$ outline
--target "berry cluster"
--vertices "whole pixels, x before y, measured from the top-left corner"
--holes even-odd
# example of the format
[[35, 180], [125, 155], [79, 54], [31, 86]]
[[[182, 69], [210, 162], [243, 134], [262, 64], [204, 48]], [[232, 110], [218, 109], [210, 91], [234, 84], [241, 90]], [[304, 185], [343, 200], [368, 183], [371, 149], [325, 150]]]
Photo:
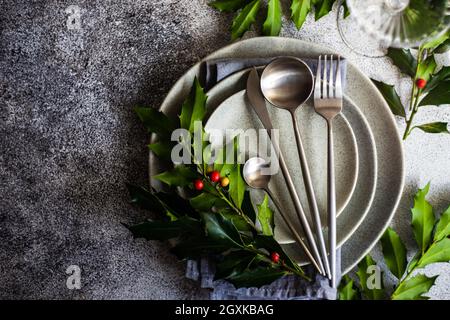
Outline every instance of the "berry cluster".
[[[230, 181], [228, 177], [220, 177], [220, 172], [216, 170], [208, 170], [208, 172], [209, 178], [211, 182], [216, 183], [220, 182], [221, 187], [226, 187], [229, 185]], [[204, 187], [204, 183], [202, 179], [197, 179], [193, 182], [194, 184], [194, 188], [199, 191], [201, 191]]]

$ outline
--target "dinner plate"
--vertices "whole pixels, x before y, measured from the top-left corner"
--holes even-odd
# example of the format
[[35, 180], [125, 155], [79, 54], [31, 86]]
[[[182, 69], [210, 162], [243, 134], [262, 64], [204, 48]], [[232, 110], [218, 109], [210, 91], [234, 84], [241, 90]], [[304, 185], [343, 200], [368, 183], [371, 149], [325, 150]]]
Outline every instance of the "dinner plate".
[[[212, 113], [206, 122], [205, 129], [207, 133], [217, 135], [220, 144], [225, 137], [229, 140], [240, 133], [240, 152], [245, 154], [247, 159], [255, 156], [259, 156], [269, 161], [274, 152], [270, 144], [266, 144], [267, 133], [251, 108], [246, 97], [246, 91], [242, 90], [225, 99]], [[327, 187], [327, 130], [325, 120], [315, 113], [310, 99], [295, 113], [300, 125], [300, 130], [311, 173], [312, 180], [323, 225], [327, 225], [326, 209], [327, 205], [326, 193]], [[355, 187], [358, 171], [358, 155], [355, 137], [348, 121], [343, 115], [338, 115], [334, 121], [337, 204], [338, 215], [349, 201]], [[267, 102], [267, 107], [274, 126], [278, 131], [279, 143], [304, 208], [308, 209], [308, 201], [305, 191], [290, 113], [285, 110], [275, 108]], [[285, 180], [281, 174], [274, 174], [270, 183], [270, 188], [275, 196], [280, 202], [285, 213], [295, 225], [297, 230], [302, 230], [286, 186]], [[275, 238], [280, 243], [289, 243], [296, 241], [279, 215], [275, 215]], [[237, 77], [230, 77], [215, 90], [210, 91], [207, 95], [212, 96], [224, 86], [232, 86], [232, 81]], [[262, 192], [252, 192], [253, 203], [260, 203], [262, 199]], [[208, 104], [208, 110], [212, 110], [212, 105]], [[342, 232], [341, 236], [348, 236]]]
[[[394, 118], [385, 100], [367, 76], [361, 72], [349, 62], [347, 66], [346, 94], [363, 113], [372, 131], [375, 140], [377, 159], [377, 178], [375, 195], [370, 209], [362, 222], [342, 248], [341, 253], [341, 260], [343, 273], [348, 272], [368, 253], [377, 242], [388, 226], [398, 205], [404, 184], [404, 160], [402, 146]], [[195, 65], [180, 78], [171, 89], [161, 105], [160, 110], [172, 116], [178, 115], [183, 101], [188, 94], [195, 77], [200, 75], [202, 61], [221, 58], [253, 58], [262, 57], [291, 56], [315, 58], [322, 54], [337, 54], [331, 50], [319, 45], [295, 39], [276, 37], [259, 37], [237, 42], [223, 48], [213, 53]], [[155, 158], [151, 153], [149, 159], [150, 165]], [[155, 173], [151, 168], [150, 175]]]

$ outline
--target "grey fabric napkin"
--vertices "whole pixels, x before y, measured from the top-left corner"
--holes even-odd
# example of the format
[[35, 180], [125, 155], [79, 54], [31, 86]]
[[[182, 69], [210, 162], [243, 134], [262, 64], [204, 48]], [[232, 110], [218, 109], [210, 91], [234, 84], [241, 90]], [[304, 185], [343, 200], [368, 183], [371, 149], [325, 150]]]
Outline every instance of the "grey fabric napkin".
[[[199, 260], [191, 260], [187, 261], [186, 277], [193, 280], [200, 281], [201, 287], [212, 289], [211, 295], [211, 299], [216, 300], [275, 300], [283, 299], [298, 300], [314, 300], [323, 299], [334, 300], [337, 296], [336, 290], [330, 287], [328, 279], [315, 273], [311, 266], [307, 266], [305, 270], [315, 281], [308, 282], [295, 276], [285, 276], [268, 285], [258, 288], [241, 288], [237, 289], [229, 282], [222, 280], [218, 280], [214, 281], [215, 269], [214, 264], [210, 258], [205, 257]], [[200, 81], [207, 91], [220, 81], [232, 74], [244, 69], [255, 66], [262, 66], [267, 64], [275, 58], [261, 58], [243, 59], [229, 58], [227, 59], [219, 59], [206, 61], [202, 64], [201, 69]], [[317, 68], [317, 59], [302, 59], [311, 69], [315, 75]], [[341, 253], [339, 248], [337, 254], [337, 284], [341, 277]], [[341, 69], [343, 87], [345, 86], [346, 64], [345, 59], [341, 59]]]

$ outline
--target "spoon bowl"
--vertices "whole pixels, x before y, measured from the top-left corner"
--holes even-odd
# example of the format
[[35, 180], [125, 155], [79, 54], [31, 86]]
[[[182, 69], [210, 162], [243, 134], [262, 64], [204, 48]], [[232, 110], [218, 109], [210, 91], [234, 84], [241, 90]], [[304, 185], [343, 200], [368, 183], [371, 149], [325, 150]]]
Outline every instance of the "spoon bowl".
[[263, 171], [269, 167], [268, 163], [264, 159], [257, 157], [253, 157], [246, 162], [243, 169], [243, 177], [246, 183], [251, 187], [257, 189], [267, 189], [270, 181], [271, 177], [270, 175], [266, 175]]
[[312, 94], [314, 86], [314, 79], [313, 74], [308, 65], [301, 60], [293, 57], [282, 57], [271, 62], [264, 70], [261, 77], [261, 90], [266, 99], [272, 104], [278, 108], [294, 110], [306, 101]]

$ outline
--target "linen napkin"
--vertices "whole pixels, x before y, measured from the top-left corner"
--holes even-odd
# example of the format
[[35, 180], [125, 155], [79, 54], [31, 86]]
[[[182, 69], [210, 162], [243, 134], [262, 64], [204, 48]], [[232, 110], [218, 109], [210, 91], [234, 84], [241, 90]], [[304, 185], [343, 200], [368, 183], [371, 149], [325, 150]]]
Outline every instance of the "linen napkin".
[[[214, 281], [215, 269], [215, 265], [208, 256], [198, 260], [188, 260], [187, 264], [186, 277], [193, 280], [200, 281], [201, 288], [207, 288], [212, 289], [211, 295], [211, 299], [216, 300], [277, 300], [281, 299], [298, 300], [315, 300], [324, 299], [333, 300], [337, 298], [337, 290], [330, 287], [328, 279], [320, 275], [315, 275], [314, 281], [308, 282], [296, 276], [285, 276], [275, 281], [269, 285], [262, 286], [261, 288], [241, 288], [237, 289], [230, 283], [224, 280], [218, 280]], [[206, 61], [201, 65], [200, 81], [207, 92], [220, 81], [234, 73], [255, 66], [265, 66], [275, 58], [253, 58], [249, 59], [241, 58], [232, 58], [218, 59]], [[310, 68], [315, 76], [317, 67], [317, 59], [308, 59], [302, 59]], [[339, 248], [337, 251], [337, 283], [339, 283], [341, 276], [341, 252]], [[346, 59], [341, 59], [341, 74], [343, 87], [345, 87], [346, 63]], [[304, 269], [310, 277], [314, 277], [315, 272], [312, 266], [308, 266]]]

